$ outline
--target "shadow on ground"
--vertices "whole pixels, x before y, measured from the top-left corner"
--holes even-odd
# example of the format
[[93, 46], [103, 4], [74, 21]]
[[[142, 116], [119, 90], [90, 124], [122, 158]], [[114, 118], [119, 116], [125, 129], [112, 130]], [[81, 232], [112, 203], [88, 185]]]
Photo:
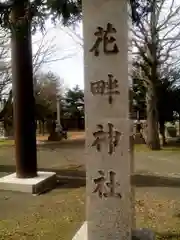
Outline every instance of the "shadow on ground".
[[[82, 177], [80, 178], [84, 177], [85, 179], [86, 174], [84, 170], [80, 170], [81, 165], [79, 165], [79, 166], [71, 168], [72, 167], [63, 169], [46, 168], [38, 168], [38, 171], [43, 171], [56, 172], [57, 175], [63, 176], [78, 177]], [[16, 167], [13, 165], [0, 165], [0, 172], [12, 173], [16, 171]]]
[[57, 175], [57, 181], [56, 188], [62, 188], [60, 189], [65, 188], [65, 189], [69, 188], [78, 188], [86, 186], [86, 182], [85, 178], [61, 178], [63, 177], [59, 178]]
[[75, 149], [84, 147], [85, 143], [85, 139], [67, 139], [69, 140], [65, 140], [57, 142], [53, 142], [45, 141], [44, 144], [38, 145], [38, 149], [41, 150], [45, 150], [45, 149], [49, 150], [53, 150], [61, 148], [66, 149], [66, 148], [69, 149]]
[[[85, 180], [86, 174], [85, 170], [80, 169], [83, 166], [77, 166], [77, 167], [61, 169], [44, 168], [40, 168], [37, 170], [42, 171], [55, 171], [57, 175], [57, 178], [59, 182], [59, 186], [69, 184], [70, 187], [76, 187], [77, 185], [84, 186], [85, 186]], [[180, 178], [160, 176], [157, 176], [145, 174], [134, 174], [132, 177], [131, 181], [134, 186], [139, 187], [180, 187]], [[0, 172], [7, 173], [12, 173], [16, 171], [15, 166], [11, 165], [0, 165]]]
[[175, 240], [175, 239], [179, 240], [180, 238], [180, 233], [174, 233], [168, 232], [166, 233], [157, 233], [158, 238], [156, 239], [161, 240]]
[[[50, 168], [52, 169], [42, 168], [38, 169], [39, 171], [43, 171], [56, 172], [57, 176], [57, 183], [56, 188], [77, 188], [82, 187], [86, 185], [86, 174], [84, 170], [81, 170], [77, 168], [82, 166], [77, 166], [76, 168], [60, 169], [61, 170], [54, 169]], [[0, 165], [0, 172], [9, 174], [14, 172], [16, 171], [15, 166], [11, 165]]]
[[179, 148], [180, 146], [180, 137], [173, 137], [175, 138], [171, 138], [167, 140], [167, 143], [163, 149], [166, 150], [166, 146], [168, 150], [168, 147], [175, 147]]
[[137, 174], [133, 175], [131, 181], [134, 186], [139, 187], [180, 187], [180, 178], [168, 177], [161, 176], [147, 175], [146, 175]]
[[180, 213], [176, 214], [175, 213], [175, 217], [180, 218]]

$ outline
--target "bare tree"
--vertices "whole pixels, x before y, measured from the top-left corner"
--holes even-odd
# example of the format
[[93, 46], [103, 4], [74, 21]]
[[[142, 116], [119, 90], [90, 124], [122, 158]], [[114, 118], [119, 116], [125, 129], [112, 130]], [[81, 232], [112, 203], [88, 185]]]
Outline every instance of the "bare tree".
[[[48, 35], [49, 31], [47, 29], [47, 31], [35, 38], [33, 40], [34, 49], [33, 54], [33, 64], [34, 76], [40, 70], [43, 65], [52, 62], [57, 61], [60, 59], [54, 58], [57, 48], [55, 42], [55, 37], [49, 38], [48, 39]], [[6, 98], [9, 93], [9, 88], [10, 90], [12, 83], [11, 68], [11, 64], [10, 47], [11, 49], [10, 40], [10, 35], [2, 29], [0, 29], [0, 98]]]
[[0, 29], [0, 101], [1, 99], [3, 94], [7, 93], [7, 88], [9, 84], [11, 81], [9, 77], [9, 69], [10, 71], [9, 63], [10, 59], [9, 48], [10, 41], [9, 40], [9, 34], [6, 32], [1, 28]]
[[33, 65], [34, 75], [40, 70], [43, 65], [49, 63], [57, 61], [62, 60], [64, 56], [60, 58], [56, 58], [57, 47], [56, 40], [56, 36], [53, 36], [49, 38], [51, 29], [49, 29], [39, 35], [37, 39], [37, 36], [32, 43], [34, 48], [33, 55]]
[[160, 144], [158, 130], [157, 94], [157, 85], [160, 78], [163, 74], [167, 74], [171, 72], [172, 67], [178, 66], [180, 62], [180, 59], [177, 53], [180, 48], [180, 6], [177, 5], [177, 1], [173, 0], [152, 0], [148, 1], [151, 5], [151, 11], [146, 15], [142, 18], [138, 25], [132, 26], [134, 54], [141, 56], [141, 61], [137, 61], [136, 64], [141, 70], [141, 77], [142, 77], [147, 90], [147, 131], [147, 143], [151, 149], [160, 149]]
[[56, 109], [57, 95], [62, 95], [63, 89], [63, 83], [59, 76], [51, 72], [46, 73], [44, 72], [38, 72], [36, 75], [36, 79], [37, 83], [36, 88], [36, 92], [37, 100], [44, 102], [45, 105], [48, 105], [49, 109], [53, 112], [56, 112]]
[[69, 27], [65, 27], [67, 28], [60, 26], [58, 27], [67, 34], [76, 44], [83, 48], [83, 38], [80, 33], [78, 33], [77, 29], [79, 29], [79, 25], [76, 24], [76, 25]]
[[63, 83], [62, 79], [58, 76], [51, 72], [46, 73], [42, 72], [38, 72], [36, 75], [36, 80], [37, 82], [35, 94], [36, 102], [36, 111], [40, 126], [40, 131], [42, 130], [43, 134], [44, 132], [44, 127], [45, 121], [48, 122], [49, 129], [48, 129], [51, 135], [55, 134], [55, 122], [56, 116], [55, 114], [57, 110], [57, 96], [62, 96], [64, 85], [63, 87]]

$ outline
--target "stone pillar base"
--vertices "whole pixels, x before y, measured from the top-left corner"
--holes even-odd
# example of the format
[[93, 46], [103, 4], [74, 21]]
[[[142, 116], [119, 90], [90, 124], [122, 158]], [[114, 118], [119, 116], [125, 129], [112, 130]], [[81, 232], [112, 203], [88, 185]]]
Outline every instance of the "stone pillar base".
[[54, 172], [37, 172], [37, 177], [31, 178], [24, 178], [26, 179], [18, 178], [16, 177], [16, 173], [11, 174], [0, 178], [0, 190], [16, 191], [18, 192], [31, 193], [35, 195], [38, 195], [49, 190], [53, 189], [56, 185], [56, 173]]
[[[145, 229], [141, 229], [133, 230], [132, 233], [132, 240], [155, 240], [155, 233], [154, 233], [149, 229], [147, 229], [143, 228]], [[88, 240], [87, 231], [87, 222], [84, 222], [80, 229], [79, 229], [75, 235], [72, 240]]]

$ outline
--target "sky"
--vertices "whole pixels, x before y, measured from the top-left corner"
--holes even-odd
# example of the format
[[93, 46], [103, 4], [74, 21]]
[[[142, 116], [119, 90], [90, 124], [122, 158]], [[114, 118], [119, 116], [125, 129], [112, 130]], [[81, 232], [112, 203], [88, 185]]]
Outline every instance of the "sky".
[[82, 43], [83, 45], [82, 36], [82, 24], [76, 25], [75, 29], [71, 28], [63, 27], [59, 23], [59, 25], [55, 27], [49, 21], [46, 25], [47, 32], [44, 38], [40, 32], [35, 35], [32, 40], [33, 44], [33, 52], [35, 53], [39, 47], [41, 41], [43, 40], [45, 47], [49, 46], [51, 50], [52, 48], [52, 53], [50, 58], [48, 58], [48, 63], [43, 64], [40, 71], [46, 72], [51, 71], [57, 74], [60, 78], [64, 86], [68, 88], [72, 88], [78, 85], [82, 88], [84, 87], [83, 70], [83, 50]]
[[[45, 45], [51, 44], [53, 53], [50, 59], [50, 63], [43, 64], [41, 70], [45, 72], [51, 71], [57, 74], [61, 78], [61, 82], [67, 87], [72, 88], [78, 84], [82, 88], [84, 87], [83, 57], [83, 50], [82, 43], [83, 45], [82, 34], [82, 24], [77, 25], [75, 29], [71, 29], [64, 27], [60, 24], [54, 27], [49, 20], [46, 25], [46, 29], [49, 29], [45, 38]], [[163, 11], [161, 15], [162, 20], [167, 16], [170, 10], [169, 8], [171, 0], [167, 0], [162, 10]], [[34, 38], [37, 39], [42, 39], [42, 34], [38, 32]], [[38, 48], [38, 44], [33, 44], [33, 49], [35, 53]], [[174, 0], [174, 9], [176, 9], [178, 4], [179, 0]], [[173, 33], [177, 34], [176, 31], [169, 31], [169, 34]], [[74, 33], [73, 32], [78, 34], [78, 38]], [[59, 59], [57, 62], [53, 60]], [[167, 25], [167, 31], [169, 30]]]

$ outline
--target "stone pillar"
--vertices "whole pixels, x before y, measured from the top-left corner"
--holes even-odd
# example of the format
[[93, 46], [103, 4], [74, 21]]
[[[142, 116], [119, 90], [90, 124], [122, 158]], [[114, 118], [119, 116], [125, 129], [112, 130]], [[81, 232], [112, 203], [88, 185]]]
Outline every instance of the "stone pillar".
[[85, 80], [86, 138], [86, 152], [87, 174], [87, 214], [88, 240], [131, 240], [132, 219], [131, 190], [130, 177], [131, 173], [130, 148], [129, 138], [130, 134], [129, 113], [129, 91], [128, 68], [128, 19], [127, 0], [83, 0], [84, 32]]

